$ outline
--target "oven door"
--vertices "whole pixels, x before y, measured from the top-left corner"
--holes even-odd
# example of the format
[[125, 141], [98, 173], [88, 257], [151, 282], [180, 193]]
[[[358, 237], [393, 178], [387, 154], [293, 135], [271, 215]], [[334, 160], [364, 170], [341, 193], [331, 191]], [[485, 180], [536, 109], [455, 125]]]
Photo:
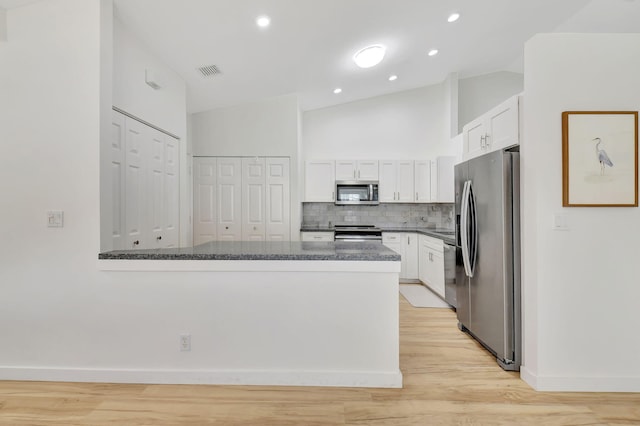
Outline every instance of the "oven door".
[[382, 241], [382, 237], [377, 235], [367, 235], [347, 234], [342, 235], [335, 235], [335, 241], [358, 242], [371, 242]]

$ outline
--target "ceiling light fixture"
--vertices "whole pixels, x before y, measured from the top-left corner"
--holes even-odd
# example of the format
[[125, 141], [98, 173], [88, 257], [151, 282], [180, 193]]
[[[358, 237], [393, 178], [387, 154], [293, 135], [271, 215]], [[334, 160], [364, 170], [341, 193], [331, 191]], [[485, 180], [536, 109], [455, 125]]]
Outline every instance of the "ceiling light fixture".
[[333, 93], [335, 94], [339, 94], [343, 91], [342, 90], [341, 88], [338, 88], [334, 89]]
[[431, 49], [430, 51], [429, 49], [428, 56], [433, 56], [437, 55], [439, 51], [437, 50], [439, 49]]
[[353, 57], [354, 61], [359, 67], [364, 68], [369, 68], [374, 66], [380, 63], [383, 59], [385, 54], [386, 48], [382, 45], [372, 45], [364, 48], [358, 51]]
[[398, 76], [397, 78], [397, 75], [391, 75], [388, 79], [389, 81], [393, 81], [397, 80]]
[[447, 21], [450, 23], [457, 21], [460, 17], [460, 14], [458, 13], [453, 13], [448, 17]]
[[256, 19], [256, 23], [259, 27], [264, 28], [268, 27], [270, 24], [270, 19], [269, 17], [265, 15], [266, 16], [261, 16]]

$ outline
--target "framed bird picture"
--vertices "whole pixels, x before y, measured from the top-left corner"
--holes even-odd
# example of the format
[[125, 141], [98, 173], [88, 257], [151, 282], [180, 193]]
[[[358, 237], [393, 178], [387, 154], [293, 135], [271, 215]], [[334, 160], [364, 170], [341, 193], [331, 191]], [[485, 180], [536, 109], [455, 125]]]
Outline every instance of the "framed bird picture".
[[562, 115], [563, 204], [564, 207], [638, 207], [638, 111], [564, 111]]

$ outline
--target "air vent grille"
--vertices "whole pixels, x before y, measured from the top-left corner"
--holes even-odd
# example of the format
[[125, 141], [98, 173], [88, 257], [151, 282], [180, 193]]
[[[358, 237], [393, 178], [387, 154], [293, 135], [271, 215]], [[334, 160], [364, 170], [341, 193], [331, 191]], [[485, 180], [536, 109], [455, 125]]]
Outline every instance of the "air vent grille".
[[205, 77], [209, 77], [220, 74], [222, 73], [220, 69], [215, 65], [208, 65], [210, 66], [205, 66], [198, 68], [198, 71]]

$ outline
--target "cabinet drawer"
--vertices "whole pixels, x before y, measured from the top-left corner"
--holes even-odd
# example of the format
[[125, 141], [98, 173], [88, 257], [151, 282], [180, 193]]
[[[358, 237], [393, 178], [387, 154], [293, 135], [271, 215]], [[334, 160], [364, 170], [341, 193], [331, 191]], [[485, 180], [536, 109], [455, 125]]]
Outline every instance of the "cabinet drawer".
[[334, 242], [334, 232], [301, 232], [301, 241], [306, 242], [313, 242], [311, 241], [320, 242]]
[[393, 233], [383, 232], [382, 236], [383, 242], [384, 243], [388, 243], [386, 242], [392, 243], [397, 242], [399, 243], [403, 241], [402, 237], [403, 233]]

